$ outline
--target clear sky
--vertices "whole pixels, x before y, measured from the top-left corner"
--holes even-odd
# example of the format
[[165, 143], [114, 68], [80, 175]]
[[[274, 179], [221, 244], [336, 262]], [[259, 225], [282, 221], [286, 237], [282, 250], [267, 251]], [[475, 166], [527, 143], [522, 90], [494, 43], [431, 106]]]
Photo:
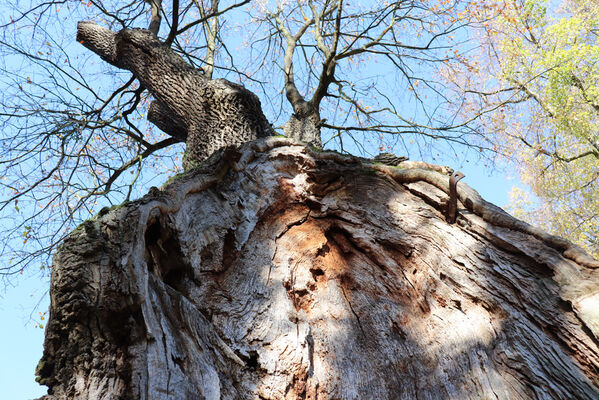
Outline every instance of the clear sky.
[[[34, 379], [35, 368], [42, 354], [44, 331], [34, 325], [34, 319], [39, 320], [38, 312], [47, 310], [49, 305], [49, 298], [47, 294], [48, 281], [41, 281], [39, 277], [23, 278], [16, 280], [17, 285], [0, 290], [0, 399], [34, 399], [46, 394], [46, 388], [39, 385]], [[40, 302], [39, 307], [35, 307]]]

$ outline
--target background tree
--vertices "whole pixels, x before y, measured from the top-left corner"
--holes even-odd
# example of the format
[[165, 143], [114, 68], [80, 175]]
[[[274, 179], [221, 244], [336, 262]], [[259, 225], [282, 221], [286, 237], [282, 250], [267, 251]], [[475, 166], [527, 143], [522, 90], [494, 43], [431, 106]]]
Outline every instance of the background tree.
[[6, 240], [1, 253], [8, 259], [1, 271], [4, 275], [17, 273], [34, 260], [48, 266], [50, 254], [68, 231], [103, 207], [131, 199], [155, 182], [164, 181], [156, 174], [172, 174], [179, 170], [183, 136], [158, 130], [145, 119], [151, 113], [149, 93], [130, 73], [109, 67], [73, 40], [76, 21], [91, 20], [113, 30], [146, 26], [208, 78], [224, 77], [235, 82], [241, 82], [260, 96], [266, 116], [277, 130], [293, 137], [332, 147], [345, 151], [375, 152], [377, 148], [397, 146], [400, 152], [427, 154], [450, 149], [446, 144], [439, 146], [438, 138], [452, 144], [473, 145], [468, 136], [476, 134], [476, 115], [457, 121], [455, 113], [448, 115], [447, 96], [435, 73], [439, 64], [458, 56], [468, 20], [460, 16], [466, 2], [428, 2], [348, 3], [338, 1], [251, 2], [192, 1], [111, 3], [91, 1], [87, 2], [63, 1], [35, 2], [24, 12], [14, 4], [4, 5], [1, 48], [4, 91], [0, 99], [3, 150], [0, 212]]
[[[486, 132], [500, 153], [518, 166], [520, 178], [532, 191], [535, 197], [530, 200], [522, 190], [514, 190], [514, 211], [517, 215], [558, 235], [566, 237], [584, 247], [595, 256], [599, 255], [599, 196], [599, 137], [598, 133], [599, 111], [599, 70], [597, 64], [599, 53], [597, 30], [599, 23], [599, 7], [596, 2], [568, 0], [553, 4], [542, 0], [521, 0], [517, 1], [491, 1], [473, 11], [472, 15], [479, 21], [481, 46], [478, 52], [448, 63], [447, 77], [463, 90], [458, 105], [467, 116], [482, 109], [493, 111], [480, 118], [481, 132]], [[463, 108], [463, 99], [467, 100], [468, 106]]]

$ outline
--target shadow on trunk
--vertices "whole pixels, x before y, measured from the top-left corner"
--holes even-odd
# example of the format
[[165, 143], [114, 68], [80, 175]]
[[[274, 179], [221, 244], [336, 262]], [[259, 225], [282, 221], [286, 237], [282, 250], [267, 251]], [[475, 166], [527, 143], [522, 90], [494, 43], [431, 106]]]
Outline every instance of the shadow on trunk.
[[[287, 139], [271, 138], [241, 146], [238, 162], [224, 159], [209, 168], [197, 168], [154, 194], [110, 213], [74, 232], [55, 258], [52, 280], [52, 308], [39, 375], [55, 397], [134, 398], [325, 398], [452, 399], [475, 398], [597, 398], [599, 356], [593, 305], [597, 295], [597, 270], [577, 264], [533, 235], [491, 224], [461, 204], [456, 225], [445, 221], [445, 192], [425, 181], [398, 182], [380, 168], [332, 153], [318, 153]], [[125, 342], [114, 336], [115, 321], [132, 333]]]

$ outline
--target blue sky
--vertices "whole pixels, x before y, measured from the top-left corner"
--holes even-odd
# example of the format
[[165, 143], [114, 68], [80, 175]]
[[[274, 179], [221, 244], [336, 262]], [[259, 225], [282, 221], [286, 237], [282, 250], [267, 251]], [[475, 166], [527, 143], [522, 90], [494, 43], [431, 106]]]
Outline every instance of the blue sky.
[[[49, 298], [47, 294], [48, 281], [35, 277], [22, 277], [16, 282], [18, 286], [10, 286], [0, 291], [0, 321], [2, 321], [0, 332], [0, 399], [30, 399], [39, 397], [46, 394], [46, 389], [35, 382], [34, 373], [37, 363], [41, 357], [43, 348], [43, 330], [34, 325], [34, 319], [39, 320], [38, 312], [47, 310], [49, 305]], [[39, 307], [35, 308], [40, 300]]]

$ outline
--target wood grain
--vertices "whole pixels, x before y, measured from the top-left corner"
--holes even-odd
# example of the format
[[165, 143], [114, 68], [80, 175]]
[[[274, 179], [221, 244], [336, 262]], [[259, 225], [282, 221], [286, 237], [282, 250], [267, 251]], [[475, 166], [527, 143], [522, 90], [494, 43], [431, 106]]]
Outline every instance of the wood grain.
[[[491, 222], [475, 208], [461, 204], [457, 224], [446, 223], [442, 204], [448, 193], [438, 172], [369, 166], [335, 153], [315, 153], [310, 148], [282, 138], [268, 138], [241, 146], [236, 157], [214, 157], [161, 190], [81, 225], [64, 243], [55, 258], [52, 271], [51, 314], [46, 333], [45, 350], [38, 371], [41, 382], [52, 389], [48, 398], [117, 399], [584, 399], [599, 398], [599, 281], [598, 270], [565, 257], [562, 248], [550, 246], [542, 237]], [[460, 200], [476, 197], [463, 182], [458, 185]]]

